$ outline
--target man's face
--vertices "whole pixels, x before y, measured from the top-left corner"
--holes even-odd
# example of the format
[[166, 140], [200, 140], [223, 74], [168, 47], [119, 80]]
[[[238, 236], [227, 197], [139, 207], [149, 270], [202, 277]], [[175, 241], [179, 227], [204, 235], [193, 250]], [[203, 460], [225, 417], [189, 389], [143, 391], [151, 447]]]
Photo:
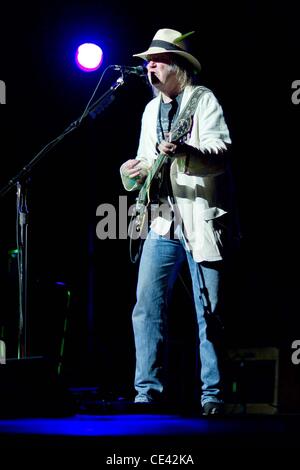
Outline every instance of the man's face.
[[164, 53], [159, 54], [155, 54], [147, 56], [148, 64], [147, 63], [148, 74], [149, 80], [151, 84], [160, 90], [175, 80], [175, 73], [173, 69], [172, 71], [171, 65], [172, 61], [171, 60], [170, 54]]

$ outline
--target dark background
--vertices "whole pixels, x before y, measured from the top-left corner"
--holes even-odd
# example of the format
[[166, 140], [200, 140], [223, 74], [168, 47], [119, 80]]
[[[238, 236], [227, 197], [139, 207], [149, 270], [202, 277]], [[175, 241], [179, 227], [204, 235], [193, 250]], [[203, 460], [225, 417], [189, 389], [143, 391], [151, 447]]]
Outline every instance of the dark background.
[[[297, 275], [298, 261], [297, 186], [299, 106], [291, 104], [292, 82], [299, 78], [299, 13], [294, 2], [268, 2], [246, 1], [239, 5], [235, 2], [189, 3], [188, 7], [167, 3], [138, 5], [130, 2], [70, 1], [52, 2], [26, 3], [1, 6], [1, 48], [0, 79], [7, 83], [7, 104], [0, 107], [0, 149], [1, 159], [0, 188], [39, 152], [44, 145], [57, 136], [82, 113], [105, 67], [110, 64], [140, 65], [140, 61], [131, 55], [146, 49], [158, 28], [168, 27], [184, 32], [195, 30], [192, 46], [203, 67], [202, 83], [212, 89], [222, 104], [233, 142], [232, 160], [243, 236], [241, 247], [228, 276], [228, 305], [225, 315], [228, 347], [274, 346], [279, 348], [286, 364], [290, 366], [291, 342], [300, 337]], [[118, 94], [114, 104], [95, 120], [88, 117], [80, 128], [67, 137], [38, 163], [32, 172], [28, 188], [29, 228], [29, 277], [28, 342], [30, 355], [59, 350], [63, 321], [68, 315], [63, 364], [69, 383], [82, 385], [99, 384], [105, 392], [124, 395], [132, 393], [134, 361], [131, 312], [134, 301], [137, 267], [130, 263], [127, 240], [98, 240], [95, 231], [97, 222], [96, 209], [102, 202], [117, 205], [119, 196], [125, 194], [119, 178], [119, 168], [122, 162], [135, 156], [138, 141], [141, 113], [150, 96], [148, 87], [138, 77], [131, 77]], [[15, 247], [16, 196], [14, 188], [0, 200], [1, 222], [0, 234], [2, 331], [10, 357], [16, 356], [17, 306], [16, 262], [8, 252]], [[179, 283], [173, 308], [172, 322], [175, 348], [174, 357], [184, 350], [183, 364], [193, 356], [190, 337], [194, 335], [192, 304], [183, 286]], [[74, 61], [76, 46], [85, 41], [97, 41], [104, 49], [104, 60], [101, 70], [85, 74], [77, 68]], [[108, 73], [98, 92], [97, 98], [117, 79], [118, 73]], [[67, 290], [71, 296], [68, 305]]]

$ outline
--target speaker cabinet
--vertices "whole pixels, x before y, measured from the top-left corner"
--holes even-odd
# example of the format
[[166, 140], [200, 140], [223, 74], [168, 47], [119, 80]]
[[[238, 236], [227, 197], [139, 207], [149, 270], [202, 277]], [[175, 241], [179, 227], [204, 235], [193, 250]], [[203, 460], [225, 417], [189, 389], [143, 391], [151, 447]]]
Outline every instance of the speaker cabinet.
[[274, 347], [264, 347], [260, 348], [252, 348], [230, 349], [227, 352], [227, 357], [224, 367], [224, 379], [225, 399], [227, 411], [234, 414], [249, 413], [276, 414], [278, 411], [279, 358], [279, 350]]

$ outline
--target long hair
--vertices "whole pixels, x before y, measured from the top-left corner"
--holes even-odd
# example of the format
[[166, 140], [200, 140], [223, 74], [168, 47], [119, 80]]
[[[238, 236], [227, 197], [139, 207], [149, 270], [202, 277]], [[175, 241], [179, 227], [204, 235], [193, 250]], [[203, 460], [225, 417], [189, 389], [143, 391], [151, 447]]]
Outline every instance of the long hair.
[[175, 54], [172, 58], [171, 70], [174, 70], [176, 74], [178, 80], [182, 91], [186, 86], [191, 85], [196, 85], [198, 82], [198, 77], [197, 73], [189, 62], [184, 58]]
[[[195, 85], [199, 84], [199, 80], [198, 73], [186, 59], [176, 54], [172, 54], [172, 61], [169, 66], [171, 71], [174, 71], [179, 82], [181, 91], [183, 91], [186, 86], [191, 85]], [[155, 86], [151, 85], [153, 93], [153, 96], [157, 96], [159, 94], [159, 90]]]

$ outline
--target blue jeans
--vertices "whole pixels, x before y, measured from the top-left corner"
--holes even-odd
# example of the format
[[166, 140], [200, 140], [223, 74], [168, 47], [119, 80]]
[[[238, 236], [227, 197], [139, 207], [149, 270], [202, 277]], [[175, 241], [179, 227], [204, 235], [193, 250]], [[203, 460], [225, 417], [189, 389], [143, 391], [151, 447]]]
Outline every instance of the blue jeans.
[[181, 240], [165, 238], [150, 231], [144, 245], [140, 263], [137, 290], [137, 301], [133, 311], [133, 325], [136, 353], [135, 388], [137, 392], [135, 402], [150, 402], [163, 396], [165, 389], [165, 365], [167, 315], [168, 301], [181, 264], [187, 259], [192, 280], [195, 308], [198, 322], [202, 388], [201, 399], [202, 406], [208, 401], [222, 402], [221, 393], [221, 381], [217, 349], [208, 331], [208, 318], [216, 314], [218, 305], [223, 261], [199, 263], [195, 262], [190, 253], [185, 248]]

